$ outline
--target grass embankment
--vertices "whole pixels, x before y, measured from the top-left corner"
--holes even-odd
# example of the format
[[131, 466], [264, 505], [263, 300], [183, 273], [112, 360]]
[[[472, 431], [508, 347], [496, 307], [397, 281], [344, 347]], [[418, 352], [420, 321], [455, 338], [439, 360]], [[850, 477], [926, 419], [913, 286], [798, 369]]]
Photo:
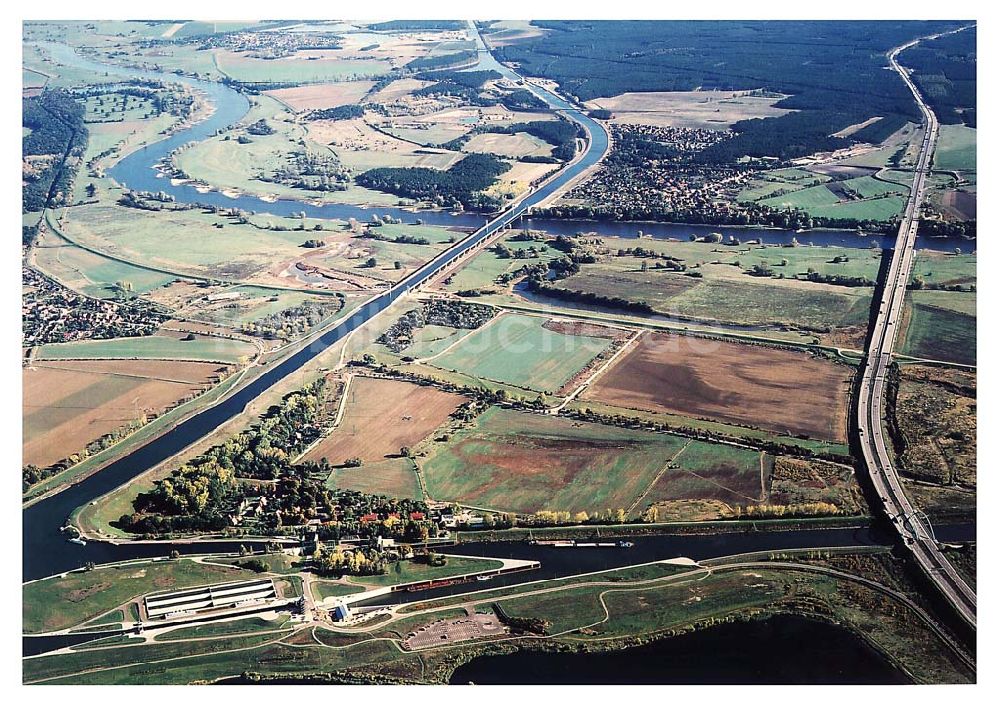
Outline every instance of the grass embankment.
[[500, 568], [503, 564], [501, 560], [479, 559], [456, 556], [447, 556], [445, 565], [433, 566], [412, 560], [399, 561], [389, 566], [387, 574], [372, 576], [353, 576], [347, 579], [353, 583], [373, 587], [383, 587], [418, 581], [435, 580]]
[[171, 561], [143, 562], [74, 572], [25, 584], [22, 588], [22, 628], [25, 633], [36, 633], [60, 630], [80, 624], [101, 615], [143, 594], [159, 591], [238, 580], [251, 574], [238, 569], [202, 564], [190, 560], [182, 559]]

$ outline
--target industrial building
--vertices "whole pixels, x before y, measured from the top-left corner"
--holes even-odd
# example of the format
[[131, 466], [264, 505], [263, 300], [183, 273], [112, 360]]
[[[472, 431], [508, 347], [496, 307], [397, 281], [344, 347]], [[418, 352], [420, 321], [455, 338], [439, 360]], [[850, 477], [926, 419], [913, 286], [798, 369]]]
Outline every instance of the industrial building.
[[165, 618], [216, 609], [232, 607], [277, 598], [275, 585], [271, 579], [254, 580], [201, 587], [148, 596], [144, 600], [148, 618]]

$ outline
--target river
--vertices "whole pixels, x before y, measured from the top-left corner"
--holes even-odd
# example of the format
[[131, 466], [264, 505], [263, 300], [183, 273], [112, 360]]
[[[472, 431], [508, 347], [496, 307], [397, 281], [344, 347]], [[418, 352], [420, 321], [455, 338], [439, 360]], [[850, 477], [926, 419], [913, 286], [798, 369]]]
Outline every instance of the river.
[[911, 680], [870, 645], [845, 627], [796, 616], [780, 615], [766, 620], [720, 625], [692, 633], [618, 651], [574, 653], [521, 650], [507, 655], [480, 656], [456, 669], [449, 680], [451, 684], [636, 685], [702, 684], [730, 685], [907, 684]]

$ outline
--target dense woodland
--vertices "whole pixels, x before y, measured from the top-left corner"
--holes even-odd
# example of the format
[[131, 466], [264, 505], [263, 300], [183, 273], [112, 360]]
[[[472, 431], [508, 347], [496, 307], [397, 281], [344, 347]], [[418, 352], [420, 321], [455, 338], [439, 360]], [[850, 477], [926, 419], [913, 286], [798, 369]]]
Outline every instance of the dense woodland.
[[23, 100], [22, 126], [31, 130], [22, 137], [22, 182], [22, 211], [27, 212], [63, 204], [67, 199], [80, 157], [87, 144], [88, 132], [84, 123], [84, 108], [69, 92], [57, 89], [44, 91], [40, 95]]
[[499, 60], [517, 62], [526, 74], [550, 78], [580, 100], [612, 96], [628, 91], [733, 90], [767, 89], [789, 95], [776, 106], [802, 111], [764, 120], [743, 120], [732, 126], [738, 137], [705, 151], [703, 159], [713, 162], [729, 161], [742, 155], [794, 157], [847, 145], [850, 140], [828, 137], [838, 130], [876, 116], [884, 117], [865, 136], [869, 137], [909, 119], [917, 120], [920, 114], [908, 90], [899, 77], [886, 69], [886, 51], [915, 37], [960, 26], [953, 22], [890, 22], [712, 21], [664, 23], [645, 21], [535, 21], [538, 26], [551, 30], [543, 37], [497, 48]]
[[357, 176], [355, 181], [362, 186], [420, 200], [426, 200], [445, 207], [461, 207], [472, 210], [493, 211], [500, 205], [500, 199], [481, 193], [493, 184], [498, 177], [510, 168], [508, 163], [494, 156], [485, 154], [470, 154], [445, 171], [422, 167], [387, 167], [372, 169]]
[[964, 124], [976, 128], [976, 90], [977, 60], [976, 49], [977, 33], [975, 27], [964, 31], [923, 42], [901, 53], [900, 59], [905, 65], [914, 69], [917, 84], [942, 124]]

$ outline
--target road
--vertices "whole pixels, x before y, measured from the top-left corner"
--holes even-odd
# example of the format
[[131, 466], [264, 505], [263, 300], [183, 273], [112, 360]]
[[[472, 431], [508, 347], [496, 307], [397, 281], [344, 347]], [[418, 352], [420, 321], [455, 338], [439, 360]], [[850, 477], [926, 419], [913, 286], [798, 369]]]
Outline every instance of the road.
[[886, 385], [914, 258], [914, 249], [920, 211], [939, 133], [938, 121], [907, 72], [898, 62], [898, 54], [932, 35], [920, 38], [892, 50], [888, 56], [891, 67], [901, 76], [919, 105], [923, 118], [924, 135], [914, 173], [914, 182], [900, 225], [891, 262], [863, 363], [857, 411], [858, 439], [869, 475], [887, 516], [920, 567], [966, 622], [976, 628], [976, 595], [942, 554], [925, 515], [912, 505], [906, 495], [889, 453], [883, 426]]

